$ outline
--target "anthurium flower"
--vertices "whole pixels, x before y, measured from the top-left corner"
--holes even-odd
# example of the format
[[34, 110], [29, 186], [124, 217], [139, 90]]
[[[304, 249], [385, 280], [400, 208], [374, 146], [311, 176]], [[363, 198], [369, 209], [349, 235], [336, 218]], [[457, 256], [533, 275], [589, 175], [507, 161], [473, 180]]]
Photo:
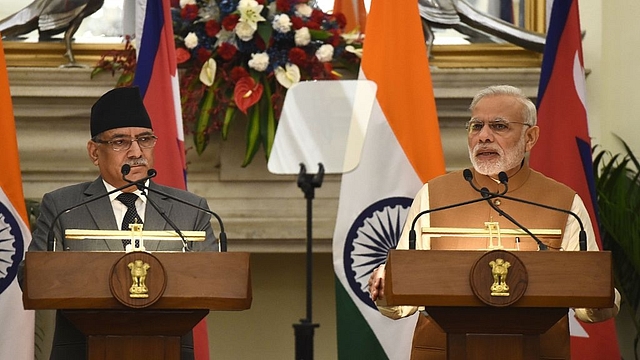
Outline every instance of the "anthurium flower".
[[259, 5], [258, 1], [252, 0], [241, 0], [238, 4], [238, 10], [240, 13], [240, 21], [248, 24], [255, 30], [257, 30], [257, 23], [261, 21], [265, 21], [266, 19], [260, 15], [261, 12], [265, 5]]
[[207, 86], [212, 86], [213, 82], [214, 82], [216, 73], [217, 67], [216, 61], [211, 57], [203, 66], [201, 70], [199, 78], [201, 82]]
[[300, 82], [301, 76], [299, 67], [297, 65], [288, 63], [286, 65], [286, 69], [280, 66], [274, 70], [275, 75], [278, 82], [284, 87], [288, 89], [294, 84]]
[[248, 108], [257, 103], [261, 97], [263, 92], [263, 85], [255, 81], [251, 76], [247, 76], [238, 80], [234, 89], [234, 100], [237, 106], [243, 113], [247, 114]]

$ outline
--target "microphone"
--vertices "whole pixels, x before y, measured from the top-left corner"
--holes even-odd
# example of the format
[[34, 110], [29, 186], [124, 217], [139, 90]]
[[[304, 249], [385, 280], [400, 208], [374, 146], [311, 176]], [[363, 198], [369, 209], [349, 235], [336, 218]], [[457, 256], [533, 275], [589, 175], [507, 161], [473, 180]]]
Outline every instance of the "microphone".
[[474, 190], [478, 191], [491, 207], [499, 214], [524, 231], [535, 240], [540, 250], [547, 250], [549, 247], [533, 234], [529, 229], [522, 225], [516, 220], [497, 206], [490, 200], [493, 198], [503, 196], [508, 190], [508, 177], [504, 171], [501, 171], [498, 175], [500, 184], [504, 185], [504, 191], [497, 193], [492, 193], [485, 187], [479, 189], [473, 182], [473, 175], [470, 169], [463, 169], [463, 175], [466, 180]]
[[[207, 213], [215, 217], [220, 227], [219, 244], [219, 252], [227, 252], [227, 238], [222, 219], [218, 214], [209, 209], [204, 208], [197, 205], [176, 197], [168, 194], [159, 190], [154, 189], [143, 184], [148, 179], [144, 178], [128, 185], [130, 186], [136, 184], [140, 190], [141, 187], [150, 191], [186, 205]], [[129, 166], [126, 163], [121, 170], [124, 176], [124, 172], [126, 171], [125, 166]], [[151, 168], [149, 172], [153, 171], [155, 173], [157, 172]], [[130, 166], [129, 169], [130, 172]]]
[[[583, 222], [579, 216], [575, 213], [569, 210], [564, 209], [555, 207], [549, 205], [538, 203], [523, 199], [511, 197], [512, 196], [505, 195], [506, 190], [502, 193], [492, 193], [487, 190], [488, 194], [492, 194], [495, 197], [500, 197], [506, 199], [531, 205], [547, 209], [564, 213], [570, 215], [575, 218], [580, 227], [579, 238], [579, 243], [580, 251], [587, 251], [587, 237]], [[507, 188], [508, 178], [505, 172], [499, 172], [499, 178], [500, 182]], [[472, 179], [473, 177], [470, 170], [465, 169], [465, 174], [466, 174], [467, 170]], [[468, 177], [465, 175], [465, 180]]]
[[[130, 183], [107, 192], [106, 193], [91, 197], [82, 202], [68, 208], [58, 213], [53, 219], [48, 229], [47, 236], [47, 251], [55, 251], [55, 244], [54, 233], [53, 229], [57, 221], [62, 215], [87, 204], [98, 200], [132, 186], [136, 184]], [[149, 170], [146, 177], [138, 181], [143, 181], [143, 182], [156, 176], [157, 174], [155, 170]]]
[[[536, 236], [527, 228], [518, 222], [512, 217], [493, 203], [490, 197], [492, 193], [488, 189], [484, 187], [481, 190], [481, 194], [487, 201], [487, 202], [499, 215], [504, 217], [524, 231], [535, 240], [538, 246], [539, 250], [548, 250], [548, 246], [543, 242]], [[502, 196], [499, 194], [494, 194], [497, 196]]]
[[424, 210], [417, 214], [412, 221], [411, 228], [409, 232], [409, 250], [415, 250], [416, 246], [416, 242], [417, 234], [416, 236], [415, 226], [419, 218], [424, 215], [429, 213], [467, 205], [487, 200], [495, 197], [498, 194], [490, 193], [487, 198], [483, 197], [462, 202], [448, 205], [436, 208]]
[[[131, 184], [135, 184], [137, 187], [146, 198], [149, 203], [181, 238], [183, 245], [183, 252], [187, 252], [190, 251], [188, 244], [183, 234], [180, 230], [175, 224], [166, 214], [148, 195], [145, 191], [145, 186], [139, 181], [133, 182], [125, 177], [130, 173], [131, 167], [127, 163], [121, 167], [122, 179]], [[157, 174], [156, 169], [149, 169], [148, 172], [149, 173]]]

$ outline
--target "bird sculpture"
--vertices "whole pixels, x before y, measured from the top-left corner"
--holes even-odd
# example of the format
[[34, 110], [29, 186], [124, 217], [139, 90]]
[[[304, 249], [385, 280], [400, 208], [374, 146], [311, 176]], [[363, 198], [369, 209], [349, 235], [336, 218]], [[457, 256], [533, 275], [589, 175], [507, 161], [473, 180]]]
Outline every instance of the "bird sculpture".
[[[537, 52], [543, 52], [545, 41], [545, 36], [516, 26], [512, 24], [477, 10], [465, 0], [418, 0], [420, 14], [422, 19], [425, 38], [428, 45], [429, 52], [434, 40], [434, 35], [431, 27], [453, 28], [464, 34], [469, 34], [469, 29], [478, 30], [529, 50]], [[477, 32], [471, 36], [478, 36]]]
[[39, 34], [39, 41], [49, 41], [53, 36], [64, 32], [64, 41], [66, 49], [65, 55], [69, 61], [66, 67], [74, 67], [78, 66], [73, 53], [72, 46], [73, 37], [84, 19], [99, 10], [104, 5], [104, 0], [36, 0], [24, 8], [0, 21], [0, 32], [4, 38], [14, 38], [31, 32], [37, 29]]

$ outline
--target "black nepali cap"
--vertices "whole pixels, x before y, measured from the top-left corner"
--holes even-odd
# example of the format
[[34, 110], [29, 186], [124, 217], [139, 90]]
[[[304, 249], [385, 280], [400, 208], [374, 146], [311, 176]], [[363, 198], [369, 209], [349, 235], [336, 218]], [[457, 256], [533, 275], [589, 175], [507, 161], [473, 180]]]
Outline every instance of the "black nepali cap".
[[121, 87], [113, 89], [101, 96], [91, 108], [91, 116], [90, 125], [92, 138], [105, 131], [112, 129], [126, 127], [140, 127], [152, 129], [151, 120], [143, 103], [139, 88], [135, 87]]

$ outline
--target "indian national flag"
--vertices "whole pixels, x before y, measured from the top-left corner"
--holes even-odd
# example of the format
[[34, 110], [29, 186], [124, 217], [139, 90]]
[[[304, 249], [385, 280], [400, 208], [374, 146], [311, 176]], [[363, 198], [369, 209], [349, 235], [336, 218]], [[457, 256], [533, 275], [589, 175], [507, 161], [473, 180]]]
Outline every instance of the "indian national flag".
[[3, 170], [0, 174], [0, 325], [2, 329], [0, 333], [0, 359], [30, 360], [34, 359], [34, 310], [25, 311], [22, 302], [22, 293], [17, 281], [18, 264], [23, 260], [25, 252], [31, 240], [31, 235], [28, 225], [28, 219], [23, 192], [15, 124], [5, 58], [0, 35], [0, 156]]
[[[577, 192], [583, 200], [591, 218], [599, 245], [601, 246], [597, 223], [595, 189], [592, 166], [591, 145], [588, 128], [586, 101], [586, 87], [579, 14], [578, 0], [553, 1], [543, 58], [538, 96], [538, 124], [541, 129], [541, 135], [531, 154], [531, 167], [569, 186]], [[571, 354], [574, 359], [620, 359], [620, 354], [617, 342], [614, 320], [594, 324], [580, 323], [571, 315], [570, 320], [571, 342]], [[548, 161], [557, 158], [560, 153], [563, 161]]]
[[333, 243], [334, 267], [336, 278], [338, 353], [340, 359], [408, 359], [416, 316], [394, 321], [381, 315], [369, 297], [367, 281], [373, 269], [385, 261], [388, 250], [396, 247], [412, 199], [423, 183], [445, 171], [443, 154], [425, 43], [416, 1], [409, 0], [373, 0], [369, 16], [360, 77], [377, 83], [378, 91], [365, 138], [361, 160], [357, 168], [342, 177], [339, 205]]

